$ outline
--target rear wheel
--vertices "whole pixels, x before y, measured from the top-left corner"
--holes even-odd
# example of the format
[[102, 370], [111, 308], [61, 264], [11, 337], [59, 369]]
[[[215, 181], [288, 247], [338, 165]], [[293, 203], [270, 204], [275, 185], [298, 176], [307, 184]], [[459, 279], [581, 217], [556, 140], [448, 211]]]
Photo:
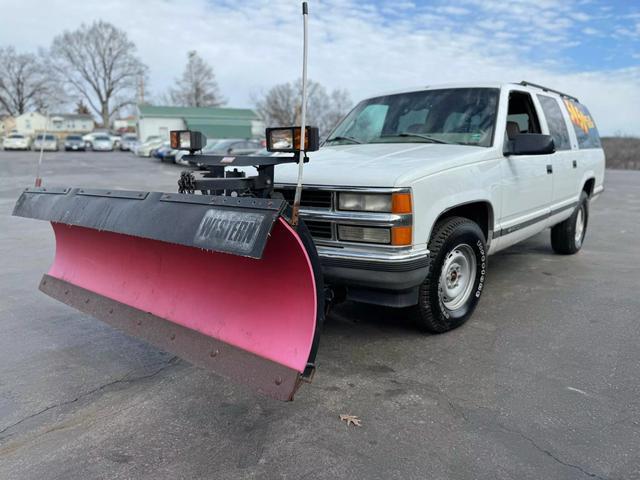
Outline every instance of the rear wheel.
[[582, 190], [578, 204], [570, 217], [564, 221], [551, 228], [551, 242], [553, 250], [559, 254], [576, 254], [581, 248], [587, 231], [589, 213], [588, 208], [588, 194]]
[[471, 316], [478, 302], [483, 289], [486, 276], [486, 243], [483, 232], [475, 222], [461, 217], [451, 217], [438, 222], [435, 226], [429, 244], [431, 261], [429, 274], [420, 287], [418, 304], [414, 307], [414, 317], [419, 327], [433, 333], [443, 333], [464, 324]]

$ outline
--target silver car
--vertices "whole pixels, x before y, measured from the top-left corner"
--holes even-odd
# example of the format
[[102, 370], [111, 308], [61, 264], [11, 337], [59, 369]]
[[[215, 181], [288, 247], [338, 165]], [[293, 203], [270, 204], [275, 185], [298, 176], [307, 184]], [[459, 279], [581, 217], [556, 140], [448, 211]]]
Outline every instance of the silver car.
[[114, 147], [113, 142], [110, 136], [104, 135], [98, 135], [94, 137], [92, 144], [92, 149], [95, 151], [113, 151]]
[[44, 134], [38, 134], [33, 142], [32, 149], [36, 151], [44, 150], [49, 151], [56, 151], [59, 149], [57, 136], [50, 134], [42, 135]]

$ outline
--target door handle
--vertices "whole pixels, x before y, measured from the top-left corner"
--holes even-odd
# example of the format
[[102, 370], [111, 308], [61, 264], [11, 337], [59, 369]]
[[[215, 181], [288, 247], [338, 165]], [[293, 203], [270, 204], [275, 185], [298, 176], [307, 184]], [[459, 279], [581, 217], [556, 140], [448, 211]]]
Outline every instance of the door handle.
[[574, 169], [577, 168], [577, 160], [573, 160], [572, 164]]
[[546, 166], [547, 174], [552, 174], [553, 172], [553, 168], [551, 164], [549, 164]]

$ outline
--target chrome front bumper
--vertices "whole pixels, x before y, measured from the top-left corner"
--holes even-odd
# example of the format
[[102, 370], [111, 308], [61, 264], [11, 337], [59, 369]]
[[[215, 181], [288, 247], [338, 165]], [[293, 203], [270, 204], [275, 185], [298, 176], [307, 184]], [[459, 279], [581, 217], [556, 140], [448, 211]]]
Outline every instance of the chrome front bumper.
[[[429, 270], [429, 252], [426, 248], [422, 250], [380, 251], [348, 247], [340, 248], [316, 245], [321, 262], [325, 279], [328, 284], [337, 285], [348, 287], [350, 292], [356, 289], [391, 292], [406, 292], [414, 289], [417, 293], [417, 288], [425, 279]], [[386, 301], [378, 303], [389, 305]]]

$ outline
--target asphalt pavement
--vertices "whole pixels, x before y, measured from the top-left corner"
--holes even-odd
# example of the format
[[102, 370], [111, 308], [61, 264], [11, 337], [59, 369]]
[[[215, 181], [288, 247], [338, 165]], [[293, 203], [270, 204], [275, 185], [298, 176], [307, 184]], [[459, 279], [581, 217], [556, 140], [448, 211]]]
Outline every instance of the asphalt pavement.
[[[304, 479], [640, 479], [640, 172], [607, 171], [605, 194], [593, 205], [584, 249], [576, 256], [557, 256], [551, 251], [548, 231], [490, 258], [486, 289], [473, 318], [461, 329], [442, 335], [424, 335], [414, 329], [403, 311], [346, 303], [334, 309], [325, 327], [318, 356], [318, 368], [312, 385], [303, 385], [294, 402], [282, 403], [260, 396], [132, 338], [37, 291], [38, 282], [53, 258], [54, 240], [48, 223], [9, 216], [22, 188], [33, 183], [37, 153], [0, 152], [0, 479]], [[180, 167], [123, 153], [46, 153], [42, 173], [46, 185], [81, 186], [174, 191]], [[358, 415], [363, 426], [348, 426], [338, 418], [342, 414]]]

